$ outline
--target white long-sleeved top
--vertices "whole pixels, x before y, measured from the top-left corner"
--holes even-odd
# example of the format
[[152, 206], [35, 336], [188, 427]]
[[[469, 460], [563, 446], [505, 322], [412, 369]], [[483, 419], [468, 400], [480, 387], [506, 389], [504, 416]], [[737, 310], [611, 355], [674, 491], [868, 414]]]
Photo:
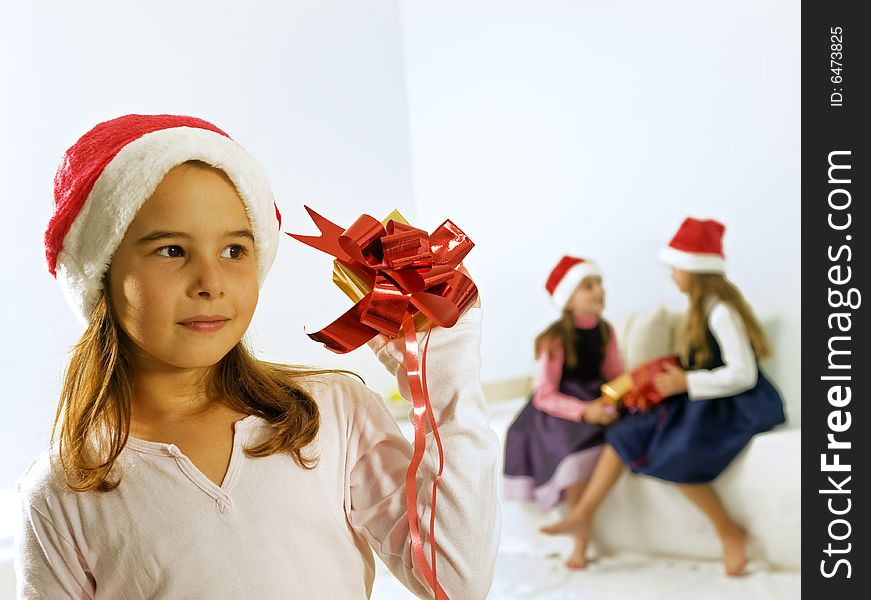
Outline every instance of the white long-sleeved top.
[[708, 314], [708, 324], [720, 348], [723, 365], [717, 368], [692, 370], [687, 372], [687, 392], [691, 400], [697, 400], [731, 396], [752, 389], [756, 384], [758, 373], [756, 359], [741, 317], [735, 309], [723, 302], [717, 301], [711, 305]]
[[[244, 455], [243, 448], [256, 445], [268, 432], [268, 422], [254, 415], [235, 422], [234, 444], [228, 470], [220, 487], [207, 479], [175, 445], [131, 439], [118, 459], [123, 478], [118, 489], [106, 493], [69, 491], [50, 467], [48, 451], [40, 455], [18, 482], [24, 510], [17, 535], [16, 567], [19, 599], [79, 599], [357, 599], [369, 596], [374, 575], [373, 549], [402, 583], [421, 598], [431, 594], [413, 558], [406, 514], [404, 476], [413, 451], [379, 396], [351, 377], [331, 374], [312, 377], [305, 383], [320, 407], [320, 431], [309, 450], [319, 457], [317, 469], [300, 469], [286, 453], [256, 459]], [[480, 309], [472, 309], [451, 329], [434, 329], [427, 361], [430, 398], [436, 412], [447, 461], [437, 500], [438, 581], [452, 599], [485, 598], [491, 581], [499, 528], [494, 479], [499, 449], [495, 433], [489, 429], [479, 375]], [[426, 539], [434, 464], [431, 452], [419, 468], [424, 483], [419, 489], [420, 529]], [[382, 339], [373, 344], [379, 358], [403, 380], [405, 374], [394, 358], [398, 353]]]

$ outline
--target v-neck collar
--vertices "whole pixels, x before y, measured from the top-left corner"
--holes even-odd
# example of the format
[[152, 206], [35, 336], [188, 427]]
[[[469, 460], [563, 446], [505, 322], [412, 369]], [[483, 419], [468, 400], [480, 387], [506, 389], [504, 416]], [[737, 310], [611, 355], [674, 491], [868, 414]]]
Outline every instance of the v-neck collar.
[[233, 423], [233, 440], [229, 464], [220, 487], [197, 468], [191, 460], [174, 444], [145, 440], [129, 435], [126, 447], [143, 453], [173, 457], [184, 474], [203, 491], [216, 500], [220, 509], [223, 513], [233, 505], [230, 495], [236, 480], [243, 457], [243, 443], [248, 437], [247, 430], [261, 418], [256, 415], [250, 415]]

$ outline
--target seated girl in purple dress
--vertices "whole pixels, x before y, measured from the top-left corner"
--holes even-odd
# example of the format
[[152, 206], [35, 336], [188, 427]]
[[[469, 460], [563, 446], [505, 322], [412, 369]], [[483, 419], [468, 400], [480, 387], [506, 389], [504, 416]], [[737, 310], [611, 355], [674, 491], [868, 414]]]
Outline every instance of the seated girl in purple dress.
[[[623, 372], [613, 328], [600, 316], [605, 303], [601, 271], [590, 261], [565, 255], [552, 271], [545, 286], [562, 315], [536, 338], [535, 347], [538, 364], [538, 382], [531, 398], [508, 429], [506, 442], [504, 492], [506, 500], [536, 501], [542, 510], [550, 510], [564, 498], [570, 507], [580, 496], [602, 449], [605, 427], [617, 419], [616, 412], [600, 399], [600, 385]], [[570, 568], [577, 568], [585, 550], [580, 544], [566, 563]]]

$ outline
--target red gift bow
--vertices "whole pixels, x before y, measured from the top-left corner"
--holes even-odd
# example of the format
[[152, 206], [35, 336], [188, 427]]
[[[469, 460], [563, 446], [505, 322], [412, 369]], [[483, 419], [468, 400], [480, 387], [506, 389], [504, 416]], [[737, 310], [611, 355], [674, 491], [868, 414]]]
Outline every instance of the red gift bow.
[[406, 318], [420, 311], [437, 326], [453, 327], [462, 312], [476, 299], [477, 288], [470, 278], [456, 269], [475, 244], [448, 219], [429, 236], [425, 231], [391, 219], [386, 227], [369, 215], [361, 215], [346, 231], [306, 206], [307, 211], [323, 235], [319, 236], [288, 235], [301, 242], [332, 255], [367, 283], [372, 290], [344, 314], [322, 330], [307, 335], [336, 353], [344, 353], [355, 349], [380, 333], [395, 339]]
[[[456, 269], [475, 244], [448, 219], [429, 236], [424, 231], [391, 219], [385, 226], [369, 215], [361, 215], [346, 231], [306, 206], [307, 211], [322, 235], [318, 236], [287, 235], [333, 256], [368, 284], [372, 290], [344, 314], [322, 330], [307, 335], [334, 352], [345, 353], [358, 347], [380, 333], [395, 339], [401, 327], [404, 334], [404, 360], [414, 407], [414, 453], [406, 475], [406, 505], [414, 555], [437, 599], [448, 598], [436, 579], [435, 521], [437, 486], [444, 468], [444, 455], [426, 384], [426, 349], [430, 338], [427, 332], [423, 353], [419, 351], [413, 316], [420, 311], [438, 326], [452, 327], [477, 295], [477, 288], [470, 278]], [[416, 473], [424, 454], [426, 441], [425, 418], [429, 420], [438, 448], [439, 468], [433, 482], [430, 524], [431, 570], [426, 560], [418, 526]]]
[[680, 367], [681, 365], [677, 356], [672, 355], [658, 358], [643, 364], [632, 371], [633, 387], [623, 397], [623, 405], [632, 412], [645, 412], [655, 405], [660, 403], [664, 398], [656, 389], [653, 383], [653, 379], [655, 375], [665, 371], [665, 365], [670, 364]]

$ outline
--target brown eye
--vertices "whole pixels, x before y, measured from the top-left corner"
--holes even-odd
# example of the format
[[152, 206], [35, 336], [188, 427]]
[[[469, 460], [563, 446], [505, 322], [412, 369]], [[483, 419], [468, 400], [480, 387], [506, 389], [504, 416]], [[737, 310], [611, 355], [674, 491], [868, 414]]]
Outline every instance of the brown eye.
[[243, 246], [237, 245], [230, 245], [225, 248], [221, 254], [221, 258], [226, 258], [234, 260], [237, 260], [241, 258], [246, 254], [246, 250]]
[[160, 247], [156, 251], [157, 254], [168, 258], [184, 257], [184, 252], [180, 246], [174, 245]]

